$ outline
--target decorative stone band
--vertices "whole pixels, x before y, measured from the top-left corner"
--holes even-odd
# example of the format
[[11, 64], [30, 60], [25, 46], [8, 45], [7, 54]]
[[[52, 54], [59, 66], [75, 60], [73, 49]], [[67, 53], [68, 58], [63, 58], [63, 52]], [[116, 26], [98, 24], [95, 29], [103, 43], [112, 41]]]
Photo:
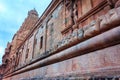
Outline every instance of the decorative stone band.
[[42, 77], [38, 77], [27, 79], [20, 79], [23, 80], [120, 80], [120, 76], [116, 76], [102, 77], [81, 77], [77, 76], [79, 77], [75, 76], [76, 77], [70, 76], [61, 76], [57, 77], [51, 77], [53, 78], [49, 77], [50, 78]]
[[68, 35], [59, 42], [58, 43], [57, 45], [49, 50], [49, 53], [54, 53], [58, 51], [58, 52], [65, 49], [70, 47], [76, 44], [88, 39], [97, 35], [106, 31], [110, 29], [115, 28], [115, 27], [120, 25], [120, 7], [116, 8], [115, 8], [109, 11], [104, 15], [101, 16], [97, 19], [92, 21], [88, 24], [77, 30], [74, 30], [73, 33]]
[[55, 54], [50, 56], [35, 63], [27, 66], [10, 74], [10, 75], [5, 76], [7, 77], [12, 76], [18, 74], [31, 70], [45, 66], [55, 63], [69, 59], [75, 57], [91, 52], [97, 50], [107, 47], [115, 45], [120, 43], [120, 26], [117, 27], [112, 29], [97, 36], [91, 38], [85, 41], [78, 44], [67, 49]]

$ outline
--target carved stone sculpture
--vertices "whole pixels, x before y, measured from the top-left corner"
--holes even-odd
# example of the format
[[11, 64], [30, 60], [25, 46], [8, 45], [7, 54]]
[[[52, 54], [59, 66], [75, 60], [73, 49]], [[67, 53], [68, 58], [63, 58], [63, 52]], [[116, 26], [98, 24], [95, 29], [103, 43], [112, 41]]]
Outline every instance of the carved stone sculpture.
[[76, 1], [75, 0], [73, 7], [73, 19], [75, 27], [77, 27], [78, 14]]
[[58, 50], [64, 49], [64, 48], [66, 45], [66, 38], [64, 38], [59, 42], [58, 43]]
[[62, 41], [59, 41], [57, 44], [57, 48], [60, 48], [62, 43]]
[[116, 4], [116, 2], [119, 0], [107, 0], [109, 5], [110, 5], [111, 8], [114, 8]]
[[83, 35], [84, 33], [83, 28], [79, 28], [81, 29], [78, 29], [78, 40], [81, 41], [84, 39]]
[[64, 46], [66, 46], [70, 43], [69, 42], [71, 35], [67, 35], [69, 36], [66, 36], [64, 40], [66, 40], [64, 42]]
[[107, 0], [109, 5], [110, 5], [111, 8], [115, 8], [114, 7], [116, 8], [120, 6], [120, 0]]
[[75, 29], [71, 35], [70, 40], [69, 38], [70, 45], [71, 45], [77, 42], [78, 40], [78, 36], [77, 38], [78, 34], [77, 28], [76, 31]]
[[120, 7], [120, 0], [118, 0], [115, 5], [115, 8]]
[[116, 8], [118, 9], [113, 9], [111, 10], [105, 15], [109, 24], [109, 25], [107, 29], [109, 29], [113, 27], [119, 26], [120, 22], [119, 24], [120, 20], [120, 13], [119, 15], [120, 11], [119, 13], [120, 9], [120, 8]]
[[100, 27], [100, 31], [102, 31], [102, 32], [108, 29], [109, 27], [109, 23], [107, 17], [104, 15], [103, 15], [98, 18], [98, 19]]
[[97, 35], [97, 32], [98, 34], [100, 29], [99, 28], [99, 23], [96, 21], [92, 21], [89, 25], [85, 26], [85, 29], [83, 26], [84, 30], [84, 37], [87, 38], [91, 37], [95, 35]]

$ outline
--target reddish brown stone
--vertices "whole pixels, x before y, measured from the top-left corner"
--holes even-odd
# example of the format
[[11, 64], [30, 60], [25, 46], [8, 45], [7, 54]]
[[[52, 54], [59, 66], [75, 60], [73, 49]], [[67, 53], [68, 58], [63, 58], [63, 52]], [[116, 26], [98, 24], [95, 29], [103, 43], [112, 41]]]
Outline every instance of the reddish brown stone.
[[[3, 57], [3, 62], [1, 66], [0, 67], [0, 74], [3, 74], [3, 80], [31, 80], [35, 79], [42, 80], [55, 80], [59, 79], [62, 80], [66, 79], [71, 80], [71, 79], [76, 80], [76, 76], [80, 77], [80, 79], [92, 79], [91, 76], [100, 77], [107, 76], [118, 76], [120, 73], [120, 58], [119, 60], [120, 47], [119, 42], [120, 44], [120, 33], [119, 35], [120, 29], [120, 15], [119, 0], [53, 0], [41, 17], [40, 17], [38, 21], [38, 15], [36, 11], [32, 10], [28, 12], [28, 16], [20, 28], [14, 36], [11, 43], [8, 43], [7, 47], [5, 50], [5, 54]], [[98, 79], [100, 78], [96, 78], [94, 79]]]
[[115, 5], [116, 9], [118, 7], [120, 7], [120, 0], [118, 0]]

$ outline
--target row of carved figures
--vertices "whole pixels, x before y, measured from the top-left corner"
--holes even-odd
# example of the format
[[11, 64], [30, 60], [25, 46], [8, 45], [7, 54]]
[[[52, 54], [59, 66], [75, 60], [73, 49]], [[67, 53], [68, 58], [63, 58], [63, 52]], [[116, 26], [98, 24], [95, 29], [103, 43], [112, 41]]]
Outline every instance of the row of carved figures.
[[120, 25], [120, 7], [112, 9], [109, 11], [109, 12], [104, 15], [103, 15], [99, 17], [95, 20], [91, 21], [89, 24], [82, 27], [78, 29], [76, 29], [70, 34], [66, 36], [56, 45], [52, 48], [51, 48], [49, 52], [52, 53], [58, 50], [66, 49], [67, 48], [75, 44], [83, 41], [99, 34], [105, 32], [105, 31], [118, 26]]

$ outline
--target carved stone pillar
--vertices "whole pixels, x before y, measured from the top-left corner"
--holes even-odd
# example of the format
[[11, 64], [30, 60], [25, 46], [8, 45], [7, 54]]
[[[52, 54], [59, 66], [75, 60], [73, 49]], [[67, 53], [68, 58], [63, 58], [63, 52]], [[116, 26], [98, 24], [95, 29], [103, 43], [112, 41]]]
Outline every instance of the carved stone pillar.
[[72, 10], [73, 12], [73, 8], [72, 4], [73, 4], [71, 0], [66, 0], [65, 3], [65, 17], [66, 17], [65, 21], [66, 27], [71, 27], [73, 23], [72, 16], [73, 18], [72, 14], [73, 14]]
[[74, 23], [73, 28], [74, 29], [75, 29], [79, 26], [77, 25], [78, 15], [78, 11], [77, 0], [75, 0], [73, 4], [73, 16], [72, 14]]

